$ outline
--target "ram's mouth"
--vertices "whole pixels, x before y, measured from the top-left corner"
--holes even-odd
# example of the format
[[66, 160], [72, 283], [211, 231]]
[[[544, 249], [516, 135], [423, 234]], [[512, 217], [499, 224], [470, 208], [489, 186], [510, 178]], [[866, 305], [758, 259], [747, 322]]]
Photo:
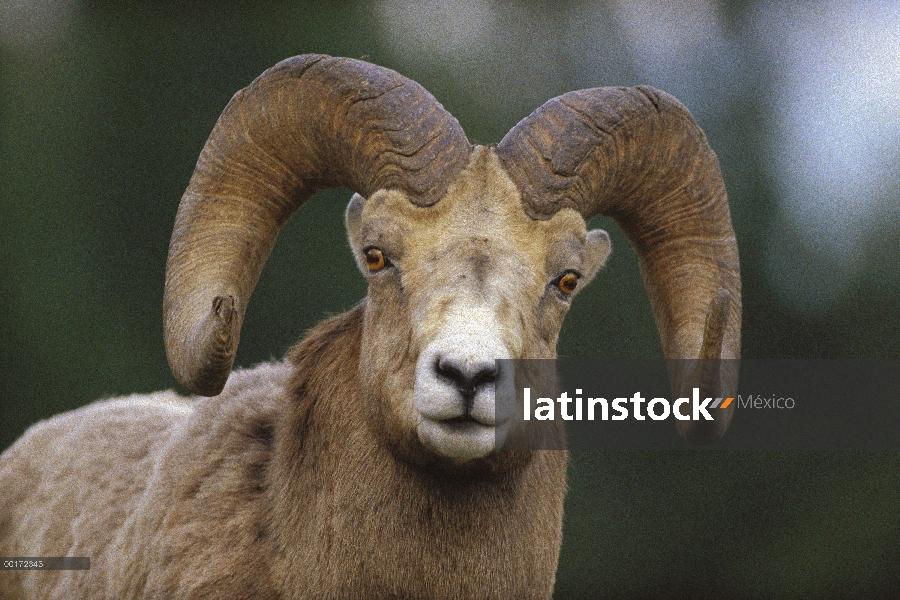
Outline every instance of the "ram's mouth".
[[461, 432], [476, 431], [480, 428], [486, 428], [493, 429], [493, 424], [484, 423], [478, 420], [468, 416], [463, 416], [450, 419], [427, 419], [440, 425], [450, 431], [457, 431]]
[[477, 423], [484, 425], [488, 425], [475, 419], [469, 415], [462, 415], [460, 416], [443, 420], [443, 423], [450, 425], [454, 424]]
[[417, 435], [423, 445], [440, 455], [457, 462], [463, 462], [484, 457], [496, 451], [498, 444], [498, 427], [493, 386], [488, 386], [471, 395], [460, 394], [456, 391], [451, 391], [442, 386], [437, 389], [424, 388], [425, 393], [416, 396], [415, 406], [418, 417]]
[[494, 426], [483, 423], [469, 416], [464, 416], [440, 420], [423, 417], [419, 423], [417, 430], [418, 437], [424, 445], [441, 455], [456, 461], [466, 461], [487, 456], [496, 449], [496, 431]]

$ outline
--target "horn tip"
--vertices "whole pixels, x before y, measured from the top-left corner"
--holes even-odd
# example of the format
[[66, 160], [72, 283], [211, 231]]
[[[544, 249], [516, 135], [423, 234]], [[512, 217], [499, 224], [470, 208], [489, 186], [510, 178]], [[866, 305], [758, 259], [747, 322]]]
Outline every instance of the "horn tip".
[[221, 393], [228, 379], [235, 357], [240, 327], [240, 316], [234, 296], [229, 295], [216, 295], [211, 304], [211, 309], [194, 330], [194, 334], [182, 344], [168, 342], [170, 368], [177, 381], [192, 393], [201, 396], [215, 396]]
[[704, 328], [704, 333], [699, 355], [699, 359], [715, 360], [721, 358], [722, 350], [730, 314], [729, 307], [729, 295], [725, 289], [720, 289], [715, 295], [710, 303]]

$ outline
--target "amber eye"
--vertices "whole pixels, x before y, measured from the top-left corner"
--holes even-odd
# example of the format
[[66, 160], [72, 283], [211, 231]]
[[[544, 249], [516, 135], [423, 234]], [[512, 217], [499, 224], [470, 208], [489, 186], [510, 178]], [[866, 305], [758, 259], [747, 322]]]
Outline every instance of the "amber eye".
[[383, 253], [380, 249], [372, 247], [374, 248], [369, 248], [364, 251], [367, 267], [372, 272], [376, 272], [382, 269], [387, 265], [387, 261]]
[[566, 295], [573, 293], [577, 286], [579, 276], [575, 273], [570, 271], [565, 273], [558, 279], [557, 284], [558, 288]]

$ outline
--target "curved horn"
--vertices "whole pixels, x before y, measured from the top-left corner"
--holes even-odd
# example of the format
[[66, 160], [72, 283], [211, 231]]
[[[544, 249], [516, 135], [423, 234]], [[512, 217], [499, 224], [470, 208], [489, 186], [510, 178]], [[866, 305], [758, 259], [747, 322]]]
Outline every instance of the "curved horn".
[[[613, 217], [636, 249], [666, 359], [739, 358], [741, 307], [738, 253], [725, 190], [716, 156], [686, 108], [672, 96], [648, 87], [629, 88], [598, 88], [568, 93], [549, 101], [513, 128], [498, 145], [498, 155], [522, 193], [526, 211], [534, 218], [547, 218], [565, 206], [576, 209], [587, 219], [599, 213]], [[715, 422], [686, 421], [682, 434], [691, 441], [709, 442], [723, 434], [732, 413], [728, 408]]]
[[466, 165], [471, 148], [458, 122], [420, 85], [390, 70], [360, 61], [317, 55], [304, 55], [281, 61], [232, 98], [210, 135], [180, 205], [169, 250], [164, 301], [165, 342], [170, 365], [177, 380], [193, 392], [204, 395], [217, 395], [225, 384], [234, 359], [245, 308], [283, 222], [316, 191], [342, 185], [367, 197], [377, 189], [402, 188], [417, 205], [431, 205], [442, 197], [448, 183]]

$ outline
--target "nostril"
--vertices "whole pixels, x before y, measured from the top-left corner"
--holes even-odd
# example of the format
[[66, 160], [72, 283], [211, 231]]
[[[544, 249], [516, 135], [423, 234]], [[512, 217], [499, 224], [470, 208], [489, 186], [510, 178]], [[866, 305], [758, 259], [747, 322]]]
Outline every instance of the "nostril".
[[454, 358], [443, 356], [436, 360], [435, 369], [438, 375], [453, 382], [461, 394], [466, 398], [470, 398], [474, 396], [478, 388], [494, 382], [497, 375], [496, 362], [483, 362], [469, 366]]
[[473, 381], [476, 387], [492, 383], [497, 379], [497, 369], [495, 361], [490, 363], [483, 365], [481, 369], [473, 375]]
[[474, 395], [475, 390], [469, 377], [467, 377], [456, 361], [447, 357], [442, 357], [437, 359], [435, 367], [439, 376], [453, 383], [464, 397], [470, 397]]

